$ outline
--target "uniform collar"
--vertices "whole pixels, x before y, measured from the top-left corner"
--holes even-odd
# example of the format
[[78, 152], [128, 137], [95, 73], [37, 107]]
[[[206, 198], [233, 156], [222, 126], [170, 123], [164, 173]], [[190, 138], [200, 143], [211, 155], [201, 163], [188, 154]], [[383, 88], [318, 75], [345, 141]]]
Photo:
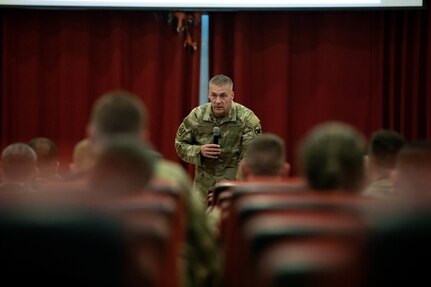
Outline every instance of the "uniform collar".
[[236, 121], [237, 119], [237, 110], [236, 103], [232, 101], [232, 105], [228, 115], [226, 117], [222, 118], [216, 118], [212, 112], [211, 103], [208, 103], [206, 107], [203, 119], [205, 121], [212, 122], [216, 122], [218, 119], [220, 122], [220, 124], [225, 122]]

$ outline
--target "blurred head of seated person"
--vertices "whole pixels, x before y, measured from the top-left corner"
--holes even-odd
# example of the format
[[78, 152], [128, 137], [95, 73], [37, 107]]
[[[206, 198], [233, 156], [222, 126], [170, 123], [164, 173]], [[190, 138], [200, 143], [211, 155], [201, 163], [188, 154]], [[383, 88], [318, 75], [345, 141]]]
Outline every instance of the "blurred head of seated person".
[[37, 164], [37, 156], [33, 149], [26, 144], [22, 143], [15, 143], [8, 146], [2, 151], [1, 158], [1, 166], [2, 182], [1, 186], [2, 191], [7, 191], [7, 189], [26, 190], [31, 190], [38, 173]]
[[70, 170], [75, 173], [85, 172], [92, 169], [95, 163], [97, 157], [95, 151], [94, 147], [91, 141], [87, 137], [78, 142], [75, 146], [73, 152], [73, 161], [70, 165]]
[[61, 177], [58, 172], [59, 165], [57, 147], [55, 143], [51, 139], [43, 137], [38, 137], [32, 139], [28, 144], [35, 152], [37, 156], [37, 163], [39, 171], [37, 182], [57, 182], [61, 180]]
[[[97, 100], [93, 106], [90, 118], [88, 129], [91, 141], [95, 144], [96, 151], [101, 148], [113, 138], [120, 135], [124, 135], [134, 137], [148, 146], [150, 145], [148, 139], [149, 134], [148, 129], [148, 123], [147, 108], [139, 97], [126, 91], [119, 90], [110, 92], [103, 95]], [[155, 178], [162, 182], [166, 182], [173, 185], [186, 192], [191, 189], [191, 181], [187, 173], [182, 166], [177, 163], [163, 159], [161, 154], [152, 149], [151, 151], [157, 159], [155, 167]]]
[[397, 159], [397, 154], [405, 146], [405, 139], [397, 132], [390, 130], [379, 130], [372, 135], [369, 145], [367, 163], [367, 175], [369, 182], [369, 184], [364, 191], [363, 195], [381, 198], [393, 197], [396, 194], [394, 190], [393, 181], [393, 174]]
[[356, 129], [349, 125], [339, 122], [327, 122], [314, 127], [305, 137], [301, 146], [300, 159], [301, 168], [308, 184], [311, 188], [317, 190], [358, 192], [363, 188], [364, 182], [364, 174], [363, 159], [365, 151], [365, 139]]
[[415, 198], [420, 199], [426, 198], [431, 199], [431, 143], [426, 141], [418, 141], [407, 144], [398, 154], [394, 177], [394, 185], [396, 191], [400, 196], [415, 199]]
[[111, 196], [117, 196], [137, 194], [144, 190], [148, 183], [152, 178], [154, 171], [154, 157], [144, 145], [134, 137], [122, 136], [111, 139], [102, 149], [90, 174], [90, 188], [97, 192]]
[[241, 176], [243, 181], [264, 181], [268, 180], [272, 181], [277, 180], [283, 180], [287, 178], [290, 170], [290, 165], [285, 160], [286, 154], [284, 141], [277, 135], [269, 133], [263, 133], [262, 135], [253, 139], [248, 147], [246, 156], [240, 163]]
[[63, 181], [68, 184], [71, 183], [76, 184], [80, 184], [86, 186], [87, 181], [89, 173], [93, 167], [97, 158], [96, 151], [94, 145], [89, 138], [84, 138], [75, 145], [73, 151], [72, 162], [69, 166], [69, 172], [63, 176]]
[[104, 95], [96, 101], [93, 107], [90, 120], [89, 133], [92, 141], [96, 143], [96, 147], [98, 148], [108, 142], [109, 142], [112, 137], [120, 136], [128, 136], [135, 137], [141, 140], [147, 140], [147, 112], [145, 107], [141, 100], [137, 96], [125, 91], [114, 91]]

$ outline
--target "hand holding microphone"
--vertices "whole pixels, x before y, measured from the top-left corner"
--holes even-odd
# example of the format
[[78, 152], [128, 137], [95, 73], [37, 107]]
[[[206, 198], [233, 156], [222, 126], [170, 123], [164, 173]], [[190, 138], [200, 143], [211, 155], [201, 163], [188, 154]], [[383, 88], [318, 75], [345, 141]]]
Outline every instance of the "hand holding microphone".
[[213, 130], [213, 143], [211, 144], [206, 144], [201, 146], [201, 151], [200, 151], [203, 157], [215, 159], [221, 154], [221, 149], [219, 144], [220, 134], [220, 128], [218, 127], [214, 127]]

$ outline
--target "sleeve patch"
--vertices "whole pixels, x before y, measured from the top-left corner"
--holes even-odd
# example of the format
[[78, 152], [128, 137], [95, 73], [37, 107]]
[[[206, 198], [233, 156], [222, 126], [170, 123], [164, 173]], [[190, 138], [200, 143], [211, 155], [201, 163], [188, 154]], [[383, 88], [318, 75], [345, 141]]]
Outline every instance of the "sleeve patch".
[[183, 124], [182, 124], [179, 129], [177, 133], [178, 138], [179, 137], [182, 137], [183, 133], [184, 135], [185, 129], [185, 128]]
[[258, 125], [259, 125], [260, 121], [258, 117], [256, 115], [252, 114], [252, 115], [249, 119], [248, 121], [251, 126]]
[[254, 131], [256, 135], [260, 135], [262, 132], [261, 128], [259, 125], [255, 127], [254, 130]]

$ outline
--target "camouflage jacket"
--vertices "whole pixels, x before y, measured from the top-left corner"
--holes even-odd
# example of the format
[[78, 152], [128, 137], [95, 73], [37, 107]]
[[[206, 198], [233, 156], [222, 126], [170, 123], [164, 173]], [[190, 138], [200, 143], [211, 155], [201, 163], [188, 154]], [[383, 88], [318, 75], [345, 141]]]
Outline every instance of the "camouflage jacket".
[[[191, 112], [183, 121], [178, 129], [175, 141], [175, 146], [177, 153], [181, 159], [195, 165], [195, 175], [193, 189], [199, 191], [205, 198], [208, 191], [215, 183], [223, 179], [234, 180], [237, 172], [239, 161], [244, 157], [247, 147], [252, 139], [261, 134], [261, 128], [260, 121], [256, 115], [249, 109], [240, 104], [234, 102], [228, 115], [223, 118], [217, 118], [213, 115], [210, 102], [194, 108]], [[221, 147], [221, 154], [218, 159], [209, 159], [201, 156], [200, 150], [202, 145], [206, 144], [213, 143], [213, 129], [216, 125], [220, 128], [220, 136], [219, 143]]]

